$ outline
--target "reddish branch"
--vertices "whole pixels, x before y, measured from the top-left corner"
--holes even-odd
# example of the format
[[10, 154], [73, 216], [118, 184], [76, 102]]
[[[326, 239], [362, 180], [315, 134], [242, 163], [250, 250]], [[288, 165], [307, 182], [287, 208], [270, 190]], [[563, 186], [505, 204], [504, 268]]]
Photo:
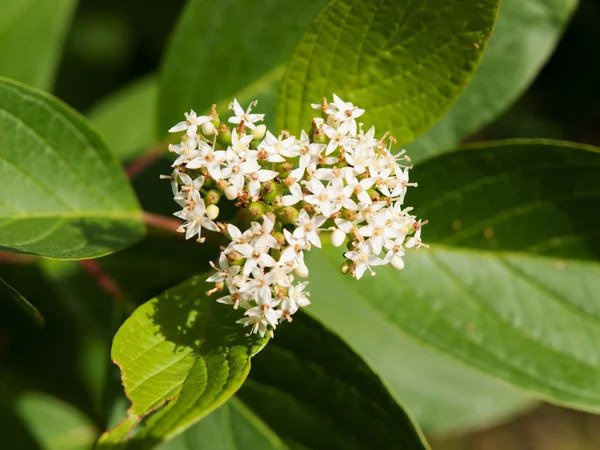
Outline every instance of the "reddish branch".
[[83, 260], [79, 262], [81, 266], [95, 281], [99, 288], [112, 298], [127, 311], [131, 313], [135, 309], [135, 305], [129, 300], [118, 284], [109, 274], [105, 272], [95, 260]]
[[126, 167], [126, 174], [130, 180], [137, 176], [161, 157], [164, 152], [164, 146], [159, 146], [149, 150], [147, 153], [146, 153], [135, 159]]

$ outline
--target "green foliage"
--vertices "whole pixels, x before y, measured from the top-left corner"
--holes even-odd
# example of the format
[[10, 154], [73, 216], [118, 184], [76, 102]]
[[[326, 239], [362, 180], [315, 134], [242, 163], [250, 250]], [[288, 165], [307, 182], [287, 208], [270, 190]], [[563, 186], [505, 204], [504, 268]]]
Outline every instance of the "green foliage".
[[240, 391], [239, 396], [245, 403], [291, 446], [298, 445], [313, 449], [330, 449], [334, 448], [353, 449], [382, 448], [423, 449], [428, 448], [411, 418], [368, 365], [341, 339], [309, 316], [297, 312], [292, 323], [283, 325], [277, 329], [276, 336], [254, 361], [251, 375]]
[[305, 34], [288, 64], [281, 84], [278, 106], [278, 125], [295, 133], [309, 126], [314, 113], [309, 103], [319, 103], [322, 97], [332, 92], [368, 110], [367, 122], [377, 124], [378, 129], [392, 131], [400, 146], [411, 141], [427, 130], [449, 108], [466, 85], [476, 69], [495, 22], [499, 0], [464, 0], [452, 2], [437, 0], [410, 2], [363, 0], [333, 0], [320, 14]]
[[141, 421], [152, 413], [132, 439], [134, 448], [147, 448], [185, 429], [219, 406], [235, 393], [245, 379], [250, 368], [250, 358], [266, 344], [268, 338], [261, 338], [256, 335], [248, 336], [235, 320], [241, 316], [240, 312], [215, 302], [214, 298], [207, 297], [205, 293], [210, 286], [203, 281], [206, 275], [195, 277], [169, 290], [138, 308], [117, 333], [113, 342], [112, 357], [121, 370], [126, 393], [132, 402], [127, 418], [120, 424], [102, 436], [99, 448], [110, 448], [126, 439], [131, 432]]
[[525, 2], [518, 0], [503, 0], [497, 22], [480, 65], [472, 80], [458, 100], [440, 121], [424, 135], [409, 145], [412, 160], [415, 162], [448, 150], [466, 136], [490, 122], [514, 102], [529, 85], [552, 53], [567, 23], [578, 4], [578, 0], [532, 0]]
[[61, 55], [63, 42], [78, 0], [3, 0], [0, 4], [0, 75], [12, 78], [44, 90], [51, 90]]
[[200, 448], [204, 450], [235, 450], [239, 449], [250, 450], [283, 450], [287, 448], [272, 430], [236, 398], [232, 398], [218, 409], [180, 435], [158, 447], [157, 450], [194, 450]]
[[122, 160], [127, 160], [147, 150], [156, 144], [156, 113], [158, 90], [157, 80], [153, 75], [138, 80], [104, 99], [87, 114], [91, 122], [97, 126], [113, 153]]
[[15, 401], [15, 409], [22, 422], [43, 450], [85, 450], [90, 449], [97, 434], [97, 430], [88, 418], [74, 407], [56, 398], [47, 395], [34, 392], [29, 392], [19, 395]]
[[[597, 341], [600, 337], [597, 321], [600, 305], [592, 293], [597, 292], [600, 267], [591, 260], [597, 257], [598, 245], [597, 232], [600, 222], [597, 203], [598, 179], [595, 172], [600, 160], [598, 149], [572, 144], [547, 141], [515, 141], [477, 146], [436, 158], [420, 165], [419, 180], [423, 187], [409, 193], [411, 201], [419, 205], [419, 212], [430, 220], [426, 230], [433, 248], [409, 256], [411, 262], [401, 274], [389, 269], [378, 270], [376, 281], [344, 279], [338, 269], [338, 251], [331, 248], [311, 255], [315, 305], [330, 304], [319, 312], [319, 318], [337, 329], [359, 319], [375, 331], [386, 325], [492, 375], [525, 389], [549, 401], [595, 411], [600, 408]], [[359, 338], [353, 328], [342, 335], [360, 349]], [[328, 285], [337, 289], [333, 296]]]
[[0, 250], [64, 259], [78, 259], [102, 256], [131, 244], [141, 237], [144, 230], [138, 205], [116, 159], [110, 154], [102, 140], [86, 122], [65, 105], [47, 95], [3, 78], [0, 82], [0, 176], [2, 180], [0, 187]]
[[[260, 111], [267, 114], [266, 120], [273, 120], [276, 88], [283, 72], [285, 63], [306, 28], [328, 0], [294, 0], [283, 3], [279, 0], [264, 0], [259, 3], [242, 0], [190, 0], [173, 35], [171, 44], [165, 56], [160, 82], [158, 124], [162, 134], [181, 119], [184, 111], [195, 109], [199, 113], [210, 110], [211, 104], [227, 105], [235, 96], [243, 104], [258, 98]], [[236, 37], [227, 37], [234, 32]]]

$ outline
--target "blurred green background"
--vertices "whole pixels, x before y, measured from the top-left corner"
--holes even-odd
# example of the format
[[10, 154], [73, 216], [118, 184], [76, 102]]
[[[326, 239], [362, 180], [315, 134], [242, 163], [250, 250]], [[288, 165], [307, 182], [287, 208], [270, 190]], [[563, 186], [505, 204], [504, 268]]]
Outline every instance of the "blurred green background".
[[[184, 4], [183, 0], [157, 1], [81, 0], [68, 37], [54, 93], [79, 111], [85, 112], [108, 94], [134, 80], [157, 71], [169, 35]], [[495, 123], [471, 137], [468, 141], [477, 141], [516, 137], [545, 137], [600, 145], [600, 59], [597, 55], [600, 41], [600, 2], [596, 0], [581, 0], [580, 6], [553, 56], [526, 94]], [[542, 405], [505, 424], [459, 436], [432, 439], [432, 448], [444, 450], [567, 450], [600, 449], [600, 417], [547, 405]], [[7, 336], [0, 335], [0, 362], [4, 348], [8, 347]], [[71, 398], [75, 404], [86, 400]]]

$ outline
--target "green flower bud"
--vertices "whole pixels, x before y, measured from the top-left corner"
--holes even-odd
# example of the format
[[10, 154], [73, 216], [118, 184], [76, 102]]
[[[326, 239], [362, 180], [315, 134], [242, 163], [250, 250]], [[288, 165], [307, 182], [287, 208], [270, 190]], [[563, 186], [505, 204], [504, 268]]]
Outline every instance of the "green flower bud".
[[228, 126], [223, 123], [221, 123], [218, 130], [219, 133], [217, 137], [217, 142], [225, 147], [231, 145], [232, 141], [231, 132]]
[[208, 204], [217, 204], [220, 200], [221, 195], [218, 190], [211, 189], [213, 190], [208, 191], [206, 195], [205, 199]]
[[349, 240], [351, 241], [348, 241], [347, 246], [346, 244], [348, 250], [351, 251], [355, 251], [357, 247], [356, 246], [353, 240]]
[[284, 234], [281, 232], [275, 232], [274, 231], [273, 236], [277, 241], [280, 245], [284, 245], [286, 241]]
[[252, 219], [258, 219], [262, 217], [265, 213], [265, 208], [263, 204], [259, 202], [252, 202], [248, 207], [248, 211], [251, 218]]
[[343, 209], [342, 211], [342, 215], [343, 219], [350, 221], [354, 221], [356, 219], [357, 213], [355, 210]]
[[227, 258], [229, 262], [230, 265], [240, 266], [244, 264], [245, 262], [245, 258], [243, 258], [241, 254], [235, 251], [234, 251], [227, 254]]
[[291, 163], [287, 162], [282, 162], [277, 165], [276, 169], [279, 173], [280, 178], [283, 178], [281, 179], [287, 178], [293, 169], [293, 165]]
[[264, 199], [267, 203], [272, 204], [275, 200], [279, 193], [279, 185], [272, 180], [262, 183], [262, 191]]
[[351, 262], [347, 260], [340, 266], [340, 270], [343, 275], [349, 274], [351, 266]]
[[299, 215], [299, 213], [297, 209], [291, 206], [287, 206], [280, 209], [277, 215], [280, 219], [282, 222], [290, 224], [294, 223], [297, 219]]

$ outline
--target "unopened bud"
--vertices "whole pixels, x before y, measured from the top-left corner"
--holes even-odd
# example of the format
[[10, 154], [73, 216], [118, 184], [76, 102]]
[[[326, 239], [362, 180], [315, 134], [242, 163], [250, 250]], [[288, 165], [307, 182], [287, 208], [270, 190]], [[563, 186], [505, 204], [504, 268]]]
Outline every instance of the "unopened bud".
[[343, 275], [345, 275], [349, 273], [350, 272], [351, 264], [349, 261], [345, 261], [340, 267], [340, 270]]
[[255, 126], [251, 133], [253, 137], [254, 140], [259, 140], [263, 138], [265, 136], [267, 128], [266, 125], [263, 124]]
[[221, 195], [220, 195], [219, 191], [213, 189], [209, 191], [208, 191], [206, 195], [206, 201], [207, 203], [212, 205], [217, 204], [220, 200]]
[[299, 215], [299, 213], [297, 209], [291, 206], [286, 206], [279, 211], [278, 215], [282, 221], [282, 222], [292, 224], [290, 223], [294, 223], [297, 219]]
[[215, 134], [216, 129], [214, 125], [211, 121], [209, 121], [202, 124], [202, 133], [206, 136], [211, 136]]
[[391, 266], [398, 270], [403, 270], [404, 268], [404, 263], [403, 259], [399, 256], [394, 256], [390, 262]]
[[218, 217], [219, 213], [219, 209], [217, 205], [211, 204], [206, 209], [206, 214], [209, 220], [214, 220]]
[[291, 172], [293, 168], [292, 164], [288, 162], [284, 162], [279, 164], [278, 164], [276, 169], [279, 173], [280, 178], [283, 179], [287, 178]]
[[231, 145], [232, 141], [232, 137], [231, 132], [229, 128], [226, 124], [222, 123], [221, 123], [218, 130], [217, 142], [222, 145], [226, 147]]
[[299, 265], [294, 271], [297, 276], [301, 278], [305, 278], [308, 277], [309, 273], [309, 271], [306, 265]]
[[236, 188], [233, 186], [231, 185], [224, 189], [224, 191], [225, 195], [228, 200], [235, 200], [238, 196], [238, 192]]
[[278, 184], [271, 180], [263, 183], [262, 186], [262, 190], [264, 199], [267, 203], [272, 204], [275, 200], [279, 194]]
[[249, 214], [252, 219], [258, 219], [264, 215], [265, 213], [265, 208], [263, 204], [258, 202], [253, 202], [249, 205], [248, 210]]
[[336, 247], [340, 247], [344, 242], [346, 235], [342, 230], [338, 228], [332, 233], [331, 237], [331, 241], [332, 245]]
[[273, 236], [277, 241], [280, 245], [284, 245], [286, 241], [284, 234], [281, 232], [275, 232], [274, 231]]
[[355, 210], [345, 209], [342, 212], [342, 217], [346, 220], [350, 221], [354, 221], [356, 219], [357, 213]]

